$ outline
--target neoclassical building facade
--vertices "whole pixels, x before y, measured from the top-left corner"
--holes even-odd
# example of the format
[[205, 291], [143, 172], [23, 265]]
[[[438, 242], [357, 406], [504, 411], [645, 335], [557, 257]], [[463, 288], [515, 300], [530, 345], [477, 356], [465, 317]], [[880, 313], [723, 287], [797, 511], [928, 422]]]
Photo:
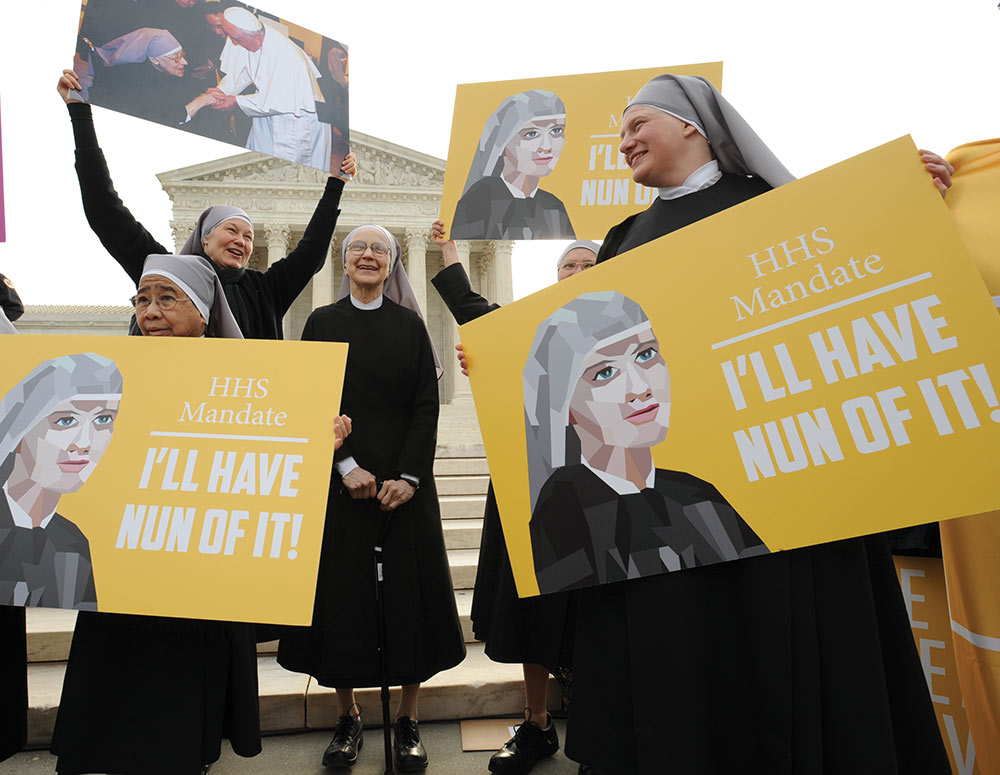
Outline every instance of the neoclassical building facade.
[[[328, 261], [292, 306], [283, 322], [286, 339], [298, 339], [312, 309], [336, 301], [342, 281], [341, 244], [346, 235], [359, 224], [376, 223], [385, 227], [400, 240], [405, 268], [445, 371], [439, 385], [442, 402], [469, 395], [468, 381], [460, 374], [453, 350], [458, 338], [455, 322], [429, 281], [442, 268], [440, 248], [430, 243], [430, 228], [440, 209], [445, 161], [353, 130], [350, 144], [358, 159], [358, 175], [346, 187]], [[157, 176], [173, 205], [171, 226], [177, 251], [190, 235], [201, 212], [212, 204], [229, 203], [245, 208], [255, 225], [255, 245], [249, 266], [262, 270], [285, 257], [298, 242], [323, 191], [327, 176], [322, 172], [254, 152], [250, 152], [162, 173]], [[99, 308], [30, 306], [17, 327], [27, 333], [126, 333], [129, 310], [122, 308]], [[500, 305], [512, 302], [511, 241], [475, 241], [458, 243], [459, 252], [474, 289]]]

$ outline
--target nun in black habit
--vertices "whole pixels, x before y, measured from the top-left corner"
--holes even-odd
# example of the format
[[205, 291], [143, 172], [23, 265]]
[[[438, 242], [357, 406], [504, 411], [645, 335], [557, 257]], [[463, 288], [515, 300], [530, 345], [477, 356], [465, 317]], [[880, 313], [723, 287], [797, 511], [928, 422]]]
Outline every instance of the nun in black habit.
[[[90, 612], [79, 613], [74, 633], [51, 748], [58, 757], [57, 770], [61, 775], [106, 772], [127, 775], [196, 775], [221, 756], [221, 737], [228, 737], [235, 753], [248, 758], [260, 752], [257, 665], [253, 624]], [[222, 292], [222, 284], [207, 259], [197, 256], [149, 255], [142, 272], [136, 299], [137, 314], [143, 335], [178, 335], [243, 338]], [[161, 306], [165, 295], [194, 303]]]
[[324, 766], [348, 766], [356, 760], [361, 743], [360, 711], [354, 703], [353, 688], [380, 686], [375, 589], [373, 581], [373, 546], [382, 541], [388, 684], [404, 687], [394, 727], [396, 768], [400, 770], [422, 769], [427, 763], [416, 725], [418, 684], [462, 661], [465, 653], [442, 532], [433, 472], [439, 404], [436, 357], [402, 267], [398, 242], [380, 226], [363, 226], [353, 230], [343, 242], [345, 281], [339, 302], [315, 310], [306, 322], [302, 339], [350, 343], [341, 407], [353, 420], [352, 434], [335, 455], [312, 626], [292, 629], [281, 637], [277, 661], [287, 669], [312, 675], [321, 685], [337, 688], [341, 719], [323, 758]]
[[[574, 677], [566, 754], [603, 773], [638, 775], [766, 772], [773, 775], [883, 773], [942, 775], [950, 769], [912, 636], [895, 571], [884, 537], [869, 536], [581, 590], [574, 658]], [[644, 85], [623, 115], [621, 148], [636, 181], [659, 190], [652, 207], [612, 228], [601, 247], [601, 262], [793, 179], [742, 118], [704, 78], [663, 75]]]
[[[338, 206], [345, 182], [356, 170], [355, 156], [349, 153], [341, 169], [343, 177], [329, 177], [323, 194], [298, 245], [285, 258], [275, 262], [263, 272], [247, 268], [253, 248], [254, 229], [251, 219], [239, 208], [227, 206], [210, 207], [202, 213], [181, 252], [209, 258], [221, 280], [227, 301], [245, 338], [252, 339], [283, 339], [282, 318], [315, 273], [322, 269], [340, 211]], [[97, 142], [90, 105], [75, 100], [69, 92], [81, 86], [72, 70], [64, 70], [57, 87], [69, 110], [76, 144], [76, 167], [86, 216], [91, 227], [102, 243], [133, 281], [138, 282], [146, 255], [169, 253], [132, 215], [122, 202], [113, 186], [104, 155]], [[131, 333], [138, 333], [133, 322]]]

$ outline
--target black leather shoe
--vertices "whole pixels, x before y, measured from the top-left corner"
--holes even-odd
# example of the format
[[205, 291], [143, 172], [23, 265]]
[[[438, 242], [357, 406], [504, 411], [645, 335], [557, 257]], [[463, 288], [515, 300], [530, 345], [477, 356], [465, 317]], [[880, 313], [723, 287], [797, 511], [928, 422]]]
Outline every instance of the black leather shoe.
[[540, 759], [553, 755], [559, 748], [558, 734], [550, 716], [548, 729], [543, 730], [537, 724], [527, 721], [518, 726], [513, 737], [504, 744], [490, 759], [488, 769], [496, 775], [527, 775]]
[[346, 715], [339, 718], [332, 740], [325, 750], [322, 761], [323, 767], [335, 767], [344, 768], [353, 766], [357, 761], [359, 752], [363, 745], [362, 726], [360, 719], [356, 719], [350, 715]]
[[421, 741], [417, 722], [407, 716], [402, 716], [396, 719], [393, 730], [393, 743], [395, 768], [401, 772], [408, 772], [426, 769], [428, 762], [427, 754]]

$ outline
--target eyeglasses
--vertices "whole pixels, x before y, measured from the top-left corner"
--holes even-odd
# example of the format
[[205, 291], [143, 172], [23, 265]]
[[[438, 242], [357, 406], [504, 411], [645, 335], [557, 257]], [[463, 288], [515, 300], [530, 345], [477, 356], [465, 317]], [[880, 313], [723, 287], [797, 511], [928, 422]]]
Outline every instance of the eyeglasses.
[[175, 308], [178, 303], [183, 302], [194, 302], [189, 298], [179, 299], [172, 295], [168, 294], [164, 294], [154, 298], [144, 295], [137, 295], [130, 298], [130, 302], [137, 312], [143, 312], [155, 301], [158, 308], [162, 311], [169, 311]]
[[566, 260], [560, 265], [560, 269], [569, 271], [570, 270], [574, 270], [578, 267], [584, 269], [592, 268], [597, 263], [594, 261], [584, 261], [578, 262], [570, 260]]
[[160, 58], [168, 60], [176, 64], [178, 64], [185, 59], [186, 52], [182, 50], [172, 54], [163, 56]]
[[368, 244], [362, 241], [356, 241], [347, 245], [347, 252], [354, 254], [362, 254], [370, 247], [373, 253], [378, 256], [387, 256], [389, 253], [389, 247], [383, 243], [376, 242]]

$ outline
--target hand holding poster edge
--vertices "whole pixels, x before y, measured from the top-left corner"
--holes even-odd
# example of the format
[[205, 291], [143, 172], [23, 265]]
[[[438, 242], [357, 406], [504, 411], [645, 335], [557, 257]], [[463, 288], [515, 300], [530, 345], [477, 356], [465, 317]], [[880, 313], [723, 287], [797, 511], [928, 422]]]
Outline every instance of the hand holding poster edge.
[[[782, 241], [768, 234], [783, 236], [770, 227], [769, 221], [789, 221], [788, 211], [801, 211], [801, 219], [814, 220], [807, 212], [812, 200], [820, 200], [828, 205], [825, 210], [839, 210], [835, 213], [843, 221], [850, 215], [852, 221], [858, 221], [858, 231], [861, 236], [853, 240], [841, 237], [843, 227], [838, 231], [817, 231], [826, 216], [823, 215], [803, 238], [805, 242], [795, 242], [805, 227], [799, 229], [790, 243], [791, 227], [785, 227], [787, 247], [800, 259], [798, 270], [785, 267], [785, 274], [772, 278], [776, 284], [781, 277], [785, 278], [779, 287], [785, 298], [769, 296], [768, 286], [761, 285], [760, 301], [753, 301], [754, 297], [741, 290], [740, 293], [725, 293], [726, 277], [706, 277], [705, 282], [723, 286], [714, 293], [704, 292], [706, 301], [710, 301], [712, 319], [728, 321], [719, 331], [721, 332], [693, 349], [701, 348], [698, 353], [693, 352], [691, 343], [669, 341], [670, 355], [668, 361], [675, 363], [691, 358], [711, 359], [711, 365], [698, 370], [701, 381], [693, 388], [679, 380], [674, 390], [674, 407], [681, 405], [680, 398], [688, 401], [691, 393], [709, 392], [718, 403], [718, 411], [739, 412], [734, 407], [735, 393], [732, 396], [725, 383], [725, 375], [719, 364], [726, 361], [726, 346], [735, 354], [738, 349], [746, 361], [746, 354], [736, 345], [755, 350], [746, 343], [754, 340], [727, 342], [737, 338], [729, 335], [737, 332], [731, 324], [736, 322], [737, 315], [743, 313], [743, 336], [751, 325], [754, 329], [773, 326], [773, 330], [760, 333], [757, 342], [780, 336], [795, 329], [795, 319], [808, 312], [810, 317], [819, 317], [823, 308], [832, 307], [825, 315], [853, 315], [852, 311], [836, 312], [836, 306], [844, 306], [849, 299], [880, 289], [880, 295], [873, 296], [874, 300], [857, 299], [857, 309], [886, 301], [886, 308], [872, 307], [887, 314], [886, 321], [895, 325], [899, 320], [909, 324], [911, 331], [916, 331], [917, 348], [926, 351], [932, 339], [939, 346], [948, 339], [944, 332], [950, 329], [935, 328], [942, 325], [942, 310], [948, 310], [946, 322], [953, 322], [950, 310], [955, 307], [941, 294], [941, 306], [926, 303], [926, 299], [935, 294], [923, 291], [910, 294], [909, 286], [901, 285], [899, 290], [886, 287], [897, 283], [870, 282], [883, 280], [877, 276], [891, 263], [895, 264], [883, 277], [907, 268], [900, 264], [904, 252], [918, 256], [929, 247], [920, 243], [939, 241], [948, 252], [950, 262], [958, 261], [955, 271], [959, 279], [947, 276], [951, 270], [945, 266], [937, 287], [975, 298], [978, 295], [987, 300], [981, 281], [972, 269], [971, 262], [963, 266], [961, 256], [966, 256], [948, 214], [933, 186], [929, 186], [912, 143], [905, 137], [798, 182], [792, 183], [738, 207], [676, 233], [632, 253], [631, 256], [646, 256], [642, 259], [620, 256], [607, 267], [601, 266], [569, 282], [575, 282], [575, 287], [563, 282], [561, 289], [551, 288], [516, 304], [517, 312], [507, 312], [508, 308], [469, 324], [461, 332], [461, 339], [470, 354], [473, 389], [479, 406], [484, 439], [491, 461], [514, 461], [508, 465], [494, 463], [492, 469], [508, 544], [512, 549], [512, 561], [521, 594], [534, 594], [530, 552], [524, 539], [525, 515], [529, 513], [526, 476], [523, 468], [525, 438], [519, 430], [512, 431], [517, 414], [515, 399], [497, 401], [496, 394], [503, 390], [514, 391], [513, 380], [505, 374], [523, 364], [530, 338], [526, 331], [544, 310], [551, 312], [555, 299], [565, 299], [587, 289], [610, 287], [624, 291], [638, 285], [626, 275], [638, 273], [647, 276], [656, 269], [656, 259], [648, 258], [654, 250], [669, 252], [671, 262], [683, 265], [687, 260], [684, 257], [698, 255], [715, 257], [720, 249], [736, 256], [735, 270], [731, 260], [728, 267], [743, 274], [743, 279], [752, 279], [760, 283], [765, 281], [754, 277], [753, 254], [761, 267], [773, 256], [760, 251], [760, 245], [776, 245]], [[746, 518], [772, 550], [846, 537], [847, 532], [835, 533], [844, 526], [834, 527], [832, 534], [828, 528], [786, 526], [790, 542], [783, 539], [765, 524], [762, 528], [759, 519], [753, 519], [754, 508], [747, 509], [747, 476], [730, 432], [727, 441], [720, 436], [716, 453], [729, 457], [727, 474], [705, 476], [737, 507], [737, 511]], [[883, 389], [874, 391], [875, 396], [849, 396], [853, 400], [867, 398], [854, 408], [862, 423], [873, 405], [883, 418], [892, 416], [893, 408], [901, 414], [895, 415], [896, 423], [903, 422], [905, 427], [920, 425], [923, 429], [934, 428], [939, 435], [946, 427], [933, 425], [927, 411], [915, 421], [899, 419], [904, 411], [916, 415], [917, 408], [900, 399], [898, 391], [903, 389], [895, 383], [900, 380], [895, 371], [877, 360], [895, 356], [896, 370], [902, 370], [908, 356], [906, 341], [899, 342], [904, 351], [902, 355], [892, 349], [891, 353], [867, 353], [867, 362], [861, 363], [872, 375], [858, 374], [862, 379], [850, 383], [845, 375], [839, 375], [839, 386], [860, 384], [863, 380]], [[773, 382], [771, 387], [776, 394], [784, 387], [786, 395], [781, 400], [789, 409], [786, 415], [792, 422], [802, 413], [816, 408], [820, 394], [802, 391], [802, 395], [789, 395], [788, 390], [793, 384], [779, 380], [783, 375], [778, 362], [767, 363], [767, 370], [762, 369]], [[851, 215], [849, 199], [838, 198], [832, 193], [838, 182], [844, 191], [851, 191], [843, 182], [850, 173], [863, 180], [865, 177], [886, 182], [880, 191], [852, 197], [856, 200], [871, 200], [867, 212]], [[696, 454], [694, 466], [680, 453], [666, 453], [662, 446], [655, 452], [657, 467], [673, 468], [694, 472], [704, 477], [713, 467], [709, 462], [712, 455]], [[965, 504], [942, 502], [938, 497], [937, 504], [922, 504], [926, 515], [928, 508], [937, 508], [933, 515], [924, 519], [912, 518], [908, 524], [935, 518], [947, 518], [989, 509], [981, 493], [979, 499], [982, 508], [975, 509], [972, 499], [964, 497]], [[882, 243], [899, 235], [890, 234], [894, 227], [904, 231], [907, 219], [922, 221], [914, 225], [913, 233], [923, 233], [922, 239], [915, 239], [911, 234], [896, 240], [903, 252], [897, 250], [893, 258], [880, 258], [875, 253], [861, 254], [862, 250], [875, 250], [879, 246], [870, 242]], [[938, 386], [936, 392], [942, 392], [946, 398], [954, 385], [956, 390], [967, 383], [971, 394], [983, 370], [967, 369], [946, 370], [944, 379], [948, 387]], [[889, 458], [907, 461], [921, 470], [928, 468], [927, 460], [913, 450], [920, 445], [907, 445], [905, 443], [898, 447], [903, 438], [896, 439], [891, 436], [891, 426], [885, 428], [892, 450]], [[983, 338], [997, 335], [995, 312], [988, 306], [975, 313], [979, 322], [976, 327], [982, 331]], [[858, 498], [873, 497], [882, 501], [887, 501], [884, 492], [879, 495], [878, 477], [870, 477], [866, 482], [852, 482], [851, 486], [858, 490]], [[853, 536], [901, 525], [898, 523], [868, 527], [854, 514], [845, 519]], [[955, 435], [945, 432], [939, 443], [950, 444], [961, 435], [958, 429], [967, 429], [966, 437], [972, 432], [963, 419], [953, 415], [956, 409], [949, 410], [953, 414], [949, 421]], [[776, 470], [770, 477], [758, 471], [757, 487], [766, 486], [775, 480], [784, 480], [803, 475]], [[908, 400], [919, 400], [923, 404], [926, 377], [913, 381], [922, 383], [905, 387]], [[653, 318], [657, 333], [664, 324], [656, 321], [661, 318], [649, 310], [655, 305], [647, 305], [650, 292], [647, 287], [640, 288], [638, 299], [641, 301]], [[925, 300], [921, 308], [891, 303], [903, 293]], [[749, 423], [740, 429], [749, 436], [752, 433], [762, 434], [766, 443], [768, 431], [765, 423]], [[690, 435], [684, 428], [685, 413], [675, 413], [675, 425], [671, 429], [671, 436]], [[724, 248], [728, 236], [735, 232], [747, 234], [746, 245]], [[782, 417], [766, 415], [760, 418], [771, 422], [773, 430], [780, 435], [784, 430]], [[891, 200], [892, 205], [885, 206], [895, 220], [879, 221], [883, 199]], [[880, 456], [870, 450], [871, 469], [885, 473], [885, 463], [876, 462]], [[971, 342], [968, 335], [960, 337], [964, 350], [981, 349], [981, 342]], [[814, 288], [822, 289], [822, 293], [812, 293], [809, 300], [800, 294], [811, 278]], [[765, 500], [769, 513], [781, 508], [782, 498]], [[857, 249], [858, 256], [844, 255], [839, 247], [836, 252], [831, 245], [844, 243], [849, 250]], [[800, 331], [803, 326], [825, 330], [820, 322], [808, 323], [809, 316], [797, 324]], [[505, 335], [498, 339], [489, 339], [488, 333], [494, 326], [505, 330]], [[995, 444], [992, 428], [983, 427], [984, 443]], [[817, 369], [816, 374], [799, 374], [800, 381], [805, 382], [807, 376], [816, 382], [824, 377]], [[842, 427], [837, 428], [846, 439], [841, 439], [845, 450], [853, 437]], [[901, 282], [926, 273], [902, 273]], [[762, 310], [761, 306], [770, 298], [775, 302], [775, 307]], [[755, 317], [752, 324], [747, 313], [747, 304], [754, 310]], [[763, 364], [766, 350], [761, 350], [755, 359]], [[790, 286], [796, 293], [790, 298], [785, 283], [793, 281]], [[910, 212], [926, 212], [922, 219], [909, 215]], [[733, 299], [742, 293], [743, 309]], [[815, 278], [801, 274], [810, 266]], [[978, 401], [988, 403], [988, 389]], [[685, 284], [689, 296], [693, 287], [711, 287]], [[814, 537], [803, 541], [803, 529]], [[823, 470], [807, 465], [813, 472], [807, 478]], [[848, 339], [852, 336], [849, 322], [845, 330]], [[987, 419], [990, 414], [982, 415], [987, 427], [993, 424]], [[830, 181], [827, 187], [831, 191], [823, 193], [823, 182]], [[755, 377], [752, 363], [749, 367], [750, 380]], [[981, 359], [988, 376], [988, 359]], [[828, 465], [826, 471], [835, 471], [838, 465]], [[749, 276], [738, 262], [750, 267]], [[938, 360], [949, 357], [948, 354], [934, 355]], [[925, 478], [932, 478], [933, 471], [925, 471]], [[831, 214], [829, 223], [840, 222]], [[928, 234], [929, 225], [933, 221], [934, 231]], [[718, 219], [729, 218], [724, 227]], [[782, 215], [772, 216], [773, 211], [784, 211]], [[760, 408], [751, 406], [749, 415]], [[504, 431], [497, 427], [506, 424], [509, 427]], [[818, 268], [822, 262], [823, 281]], [[830, 393], [838, 386], [824, 388]], [[770, 326], [761, 326], [760, 322], [768, 321]], [[757, 403], [768, 404], [758, 396]], [[777, 255], [780, 257], [782, 248], [777, 246]], [[720, 274], [724, 268], [718, 266], [716, 274]], [[504, 314], [511, 316], [505, 319], [496, 317]], [[854, 322], [863, 329], [867, 324]], [[711, 345], [723, 345], [712, 351]], [[920, 362], [928, 357], [922, 352]], [[927, 343], [920, 342], [921, 338], [929, 338]], [[831, 262], [831, 257], [844, 260]], [[656, 287], [655, 283], [639, 284]], [[879, 229], [888, 233], [880, 236]], [[970, 368], [979, 364], [969, 362]], [[772, 457], [771, 467], [777, 464]], [[830, 283], [829, 290], [822, 283]], [[971, 416], [965, 417], [973, 425]], [[546, 299], [547, 303], [540, 303], [540, 299]], [[804, 449], [807, 458], [810, 450]], [[512, 440], [513, 435], [521, 441]], [[776, 359], [773, 351], [770, 358]], [[779, 400], [772, 395], [770, 400]], [[508, 408], [501, 410], [500, 404]], [[811, 258], [806, 255], [812, 250]], [[670, 441], [664, 447], [672, 446]], [[784, 323], [787, 318], [791, 325]]]

